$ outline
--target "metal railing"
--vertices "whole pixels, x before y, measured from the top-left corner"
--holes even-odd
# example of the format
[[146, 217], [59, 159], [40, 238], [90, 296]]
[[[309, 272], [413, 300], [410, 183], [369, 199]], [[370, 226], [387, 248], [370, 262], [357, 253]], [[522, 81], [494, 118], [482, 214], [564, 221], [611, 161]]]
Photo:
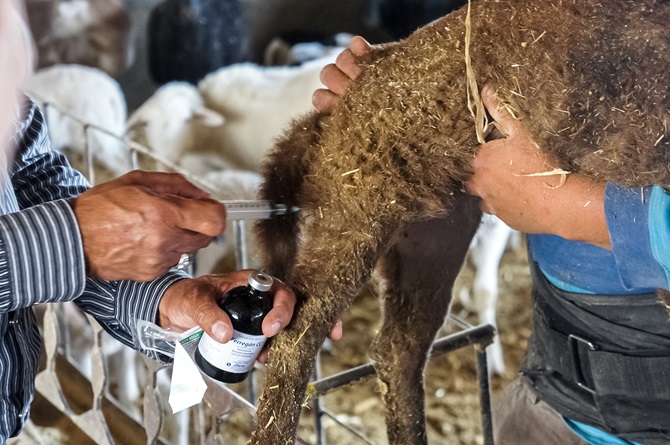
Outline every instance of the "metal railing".
[[[165, 365], [145, 357], [141, 360], [144, 377], [143, 415], [135, 414], [131, 407], [123, 406], [110, 390], [105, 351], [102, 340], [103, 329], [92, 317], [88, 316], [93, 339], [90, 380], [86, 378], [71, 358], [67, 336], [67, 320], [63, 317], [61, 305], [49, 304], [46, 310], [43, 324], [46, 358], [46, 366], [36, 377], [36, 390], [96, 443], [102, 445], [145, 443], [150, 444], [178, 444], [190, 443], [188, 436], [166, 437], [165, 430], [166, 419], [165, 404], [159, 383], [159, 372], [164, 372]], [[191, 412], [192, 422], [188, 419], [180, 425], [196, 424], [197, 443], [204, 445], [223, 444], [220, 428], [234, 412], [246, 412], [250, 428], [255, 415], [256, 381], [260, 370], [257, 366], [248, 381], [245, 398], [230, 388], [207, 380], [208, 388], [203, 402]], [[432, 356], [471, 346], [476, 347], [476, 355], [484, 445], [493, 445], [491, 419], [490, 386], [485, 347], [493, 341], [495, 330], [491, 325], [473, 326], [455, 317], [449, 317], [450, 321], [461, 328], [459, 332], [436, 340], [431, 351]], [[320, 397], [341, 387], [374, 376], [374, 368], [368, 363], [331, 376], [321, 377], [320, 360], [317, 360], [315, 379], [311, 384], [313, 397], [311, 403], [315, 425], [316, 445], [326, 445], [326, 436], [322, 419], [327, 418], [350, 433], [352, 437], [366, 444], [373, 443], [361, 432], [337, 419], [337, 415], [324, 407]], [[41, 103], [44, 115], [51, 107], [81, 123], [87, 141], [84, 151], [85, 164], [82, 169], [91, 184], [95, 183], [94, 153], [88, 148], [91, 132], [98, 131], [118, 139], [128, 150], [129, 170], [139, 168], [138, 153], [171, 168], [210, 193], [217, 195], [217, 189], [195, 174], [176, 165], [144, 146], [74, 117], [54, 104]], [[235, 221], [236, 259], [238, 268], [248, 268], [244, 224]], [[73, 399], [71, 386], [86, 387], [90, 385], [90, 390]], [[308, 444], [304, 439], [298, 438], [297, 443]]]

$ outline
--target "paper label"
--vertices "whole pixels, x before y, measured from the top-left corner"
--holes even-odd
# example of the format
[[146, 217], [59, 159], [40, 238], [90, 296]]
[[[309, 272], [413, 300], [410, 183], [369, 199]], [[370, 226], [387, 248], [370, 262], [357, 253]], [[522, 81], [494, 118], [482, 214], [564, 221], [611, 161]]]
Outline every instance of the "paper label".
[[217, 368], [227, 372], [238, 373], [246, 373], [252, 369], [259, 354], [267, 339], [264, 335], [257, 336], [245, 334], [233, 329], [233, 337], [229, 342], [222, 344], [212, 339], [206, 334], [203, 335], [198, 346], [199, 351], [203, 358], [212, 365]]
[[170, 391], [168, 401], [174, 414], [184, 409], [188, 408], [201, 402], [207, 389], [207, 385], [201, 375], [198, 368], [180, 342], [176, 342], [175, 352]]

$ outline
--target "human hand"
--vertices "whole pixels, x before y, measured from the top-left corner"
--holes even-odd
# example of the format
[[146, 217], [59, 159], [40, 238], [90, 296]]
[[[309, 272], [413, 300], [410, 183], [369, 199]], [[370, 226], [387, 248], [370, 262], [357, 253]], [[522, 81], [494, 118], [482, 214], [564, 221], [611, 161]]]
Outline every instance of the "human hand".
[[506, 137], [483, 144], [478, 150], [473, 161], [474, 175], [466, 185], [468, 192], [482, 199], [481, 207], [484, 212], [495, 215], [512, 228], [528, 233], [554, 234], [571, 240], [587, 242], [606, 248], [611, 247], [604, 211], [604, 194], [606, 184], [594, 182], [576, 173], [533, 176], [533, 174], [551, 172], [559, 169], [559, 163], [549, 155], [541, 150], [518, 120], [496, 102], [494, 91], [489, 87], [483, 87], [482, 98], [487, 109], [493, 118], [504, 130]]
[[[192, 279], [179, 280], [168, 288], [159, 304], [159, 325], [164, 328], [180, 332], [199, 325], [210, 337], [222, 343], [229, 341], [232, 337], [232, 325], [226, 313], [218, 306], [217, 297], [235, 287], [247, 284], [252, 270], [241, 270], [229, 274], [204, 276]], [[271, 290], [274, 294], [273, 301], [273, 308], [265, 317], [262, 324], [262, 329], [265, 336], [271, 338], [288, 325], [291, 320], [296, 302], [296, 297], [293, 291], [279, 280], [275, 278]], [[342, 335], [342, 324], [339, 320], [332, 329], [330, 337], [337, 341]], [[264, 363], [267, 359], [267, 346], [261, 353], [258, 360]]]
[[108, 280], [128, 279], [138, 281], [147, 281], [157, 278], [176, 265], [183, 253], [193, 252], [208, 245], [213, 238], [224, 232], [226, 224], [226, 206], [208, 198], [207, 193], [190, 184], [182, 175], [171, 173], [133, 171], [116, 179], [92, 188], [70, 202], [81, 232], [88, 276]]
[[325, 112], [331, 109], [350, 84], [360, 73], [362, 69], [358, 62], [358, 58], [367, 54], [374, 49], [365, 39], [359, 36], [356, 36], [351, 40], [350, 47], [338, 55], [335, 64], [329, 64], [324, 67], [320, 74], [320, 80], [327, 88], [316, 90], [313, 95], [312, 102], [315, 108], [321, 112]]

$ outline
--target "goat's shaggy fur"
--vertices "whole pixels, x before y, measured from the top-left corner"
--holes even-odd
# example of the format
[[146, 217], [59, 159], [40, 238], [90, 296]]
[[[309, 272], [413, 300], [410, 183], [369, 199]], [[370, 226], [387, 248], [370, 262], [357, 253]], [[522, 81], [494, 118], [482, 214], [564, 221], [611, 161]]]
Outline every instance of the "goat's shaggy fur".
[[[301, 300], [293, 323], [273, 341], [265, 389], [259, 401], [258, 425], [251, 442], [262, 445], [292, 443], [317, 351], [333, 322], [347, 309], [376, 264], [383, 278], [384, 324], [371, 350], [387, 409], [388, 434], [391, 444], [425, 444], [423, 413], [422, 376], [426, 353], [447, 312], [451, 288], [479, 219], [477, 204], [458, 192], [470, 173], [470, 163], [479, 144], [468, 103], [465, 51], [466, 9], [461, 9], [364, 59], [364, 70], [330, 114], [313, 114], [298, 121], [268, 156], [264, 168], [263, 198], [301, 207], [300, 216], [261, 222], [257, 228], [268, 270], [296, 288]], [[667, 126], [670, 116], [670, 2], [630, 0], [513, 0], [502, 2], [482, 0], [472, 5], [471, 41], [469, 45], [473, 73], [479, 85], [492, 84], [500, 98], [524, 123], [539, 146], [556, 157], [564, 170], [627, 186], [657, 185], [670, 186], [670, 139]]]

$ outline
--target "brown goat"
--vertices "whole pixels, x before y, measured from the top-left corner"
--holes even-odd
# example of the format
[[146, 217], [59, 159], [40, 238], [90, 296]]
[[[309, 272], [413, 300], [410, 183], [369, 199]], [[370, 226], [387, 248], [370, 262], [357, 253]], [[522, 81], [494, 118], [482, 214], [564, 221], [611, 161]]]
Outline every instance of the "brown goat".
[[[258, 425], [251, 442], [257, 445], [293, 444], [299, 415], [318, 350], [334, 321], [346, 311], [375, 266], [384, 280], [381, 295], [385, 309], [382, 328], [372, 346], [371, 356], [387, 408], [387, 426], [390, 444], [425, 444], [422, 377], [428, 349], [448, 310], [452, 285], [480, 217], [475, 201], [458, 192], [470, 173], [470, 163], [479, 144], [475, 128], [481, 125], [482, 110], [474, 80], [494, 86], [501, 101], [523, 121], [537, 143], [561, 161], [560, 168], [599, 180], [634, 186], [657, 184], [670, 187], [670, 27], [670, 2], [630, 0], [482, 0], [472, 5], [469, 43], [466, 7], [363, 59], [364, 70], [330, 114], [312, 114], [295, 123], [268, 156], [263, 171], [262, 197], [302, 208], [299, 216], [261, 222], [256, 228], [268, 271], [294, 286], [301, 300], [293, 323], [273, 341], [264, 390], [259, 400]], [[480, 117], [474, 121], [467, 104], [471, 98]], [[472, 71], [467, 75], [467, 51]]]

